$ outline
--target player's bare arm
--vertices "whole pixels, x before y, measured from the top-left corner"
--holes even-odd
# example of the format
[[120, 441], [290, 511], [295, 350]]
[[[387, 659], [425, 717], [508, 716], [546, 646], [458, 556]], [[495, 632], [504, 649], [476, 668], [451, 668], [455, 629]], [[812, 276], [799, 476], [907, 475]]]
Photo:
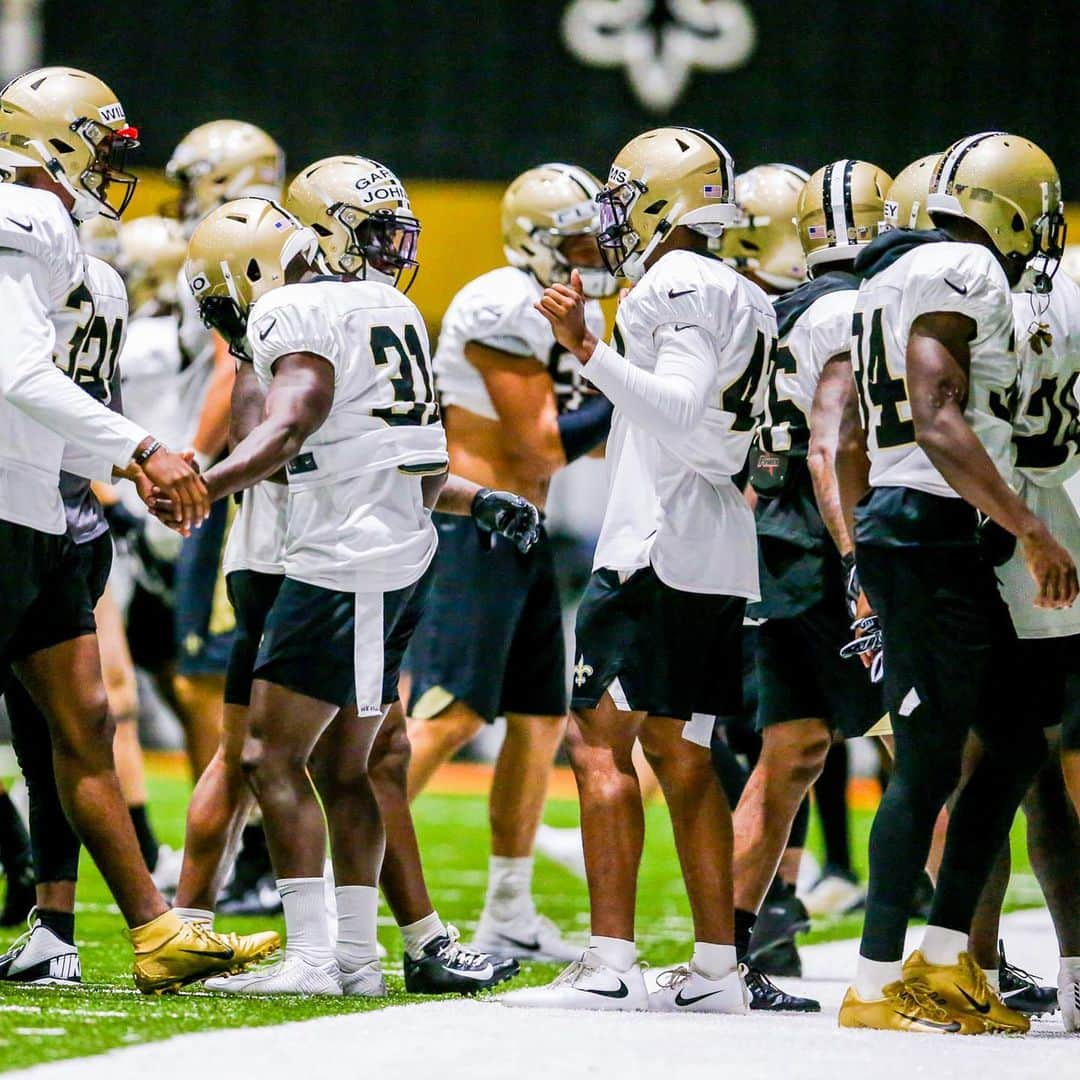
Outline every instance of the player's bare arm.
[[1003, 479], [965, 419], [964, 412], [968, 394], [969, 344], [975, 333], [975, 324], [969, 317], [956, 313], [931, 313], [919, 317], [912, 325], [907, 351], [908, 389], [917, 443], [957, 493], [1018, 539], [1038, 590], [1037, 607], [1064, 607], [1072, 605], [1078, 594], [1077, 572], [1073, 560]]
[[291, 353], [279, 358], [274, 366], [274, 377], [266, 397], [263, 420], [253, 428], [226, 459], [209, 470], [205, 478], [212, 499], [216, 500], [266, 479], [284, 467], [300, 450], [305, 440], [322, 425], [329, 413], [334, 393], [333, 368], [324, 358], [308, 353]]
[[[853, 552], [854, 544], [844, 515], [837, 472], [837, 456], [845, 407], [849, 397], [854, 404], [855, 392], [850, 354], [838, 354], [826, 363], [813, 400], [810, 419], [810, 441], [807, 459], [819, 512], [839, 553], [845, 557]], [[854, 433], [849, 430], [847, 434], [850, 439]]]

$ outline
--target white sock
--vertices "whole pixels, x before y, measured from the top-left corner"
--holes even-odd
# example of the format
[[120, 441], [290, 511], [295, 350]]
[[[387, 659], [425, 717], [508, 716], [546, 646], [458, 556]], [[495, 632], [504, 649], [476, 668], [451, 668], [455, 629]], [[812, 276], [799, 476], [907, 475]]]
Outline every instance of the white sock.
[[205, 909], [174, 907], [173, 910], [176, 915], [185, 922], [189, 922], [207, 924], [209, 929], [213, 929], [215, 917], [214, 912]]
[[593, 935], [589, 941], [588, 951], [602, 964], [617, 971], [627, 971], [636, 961], [636, 947], [634, 941]]
[[489, 877], [484, 909], [499, 921], [507, 921], [519, 915], [524, 910], [530, 913], [533, 907], [531, 892], [533, 857], [509, 857], [492, 855], [489, 859]]
[[738, 961], [735, 946], [695, 941], [691, 963], [696, 970], [709, 979], [721, 979], [731, 973], [737, 966]]
[[282, 899], [286, 929], [286, 956], [298, 956], [309, 963], [321, 966], [331, 963], [334, 958], [334, 951], [330, 941], [324, 895], [324, 881], [322, 877], [278, 879], [276, 884]]
[[983, 973], [992, 990], [996, 993], [1000, 992], [1000, 972], [998, 968], [992, 969], [983, 969]]
[[348, 885], [335, 887], [335, 893], [338, 916], [338, 928], [335, 955], [340, 969], [345, 972], [353, 972], [378, 959], [377, 942], [377, 916], [379, 897], [377, 886]]
[[882, 1000], [884, 988], [894, 982], [902, 980], [903, 960], [892, 962], [877, 962], [859, 955], [854, 987], [858, 998], [864, 1002]]
[[419, 960], [424, 956], [424, 946], [433, 940], [447, 933], [445, 925], [435, 911], [414, 923], [399, 927], [403, 939], [405, 950], [412, 959]]
[[960, 954], [968, 950], [968, 935], [958, 931], [928, 924], [925, 929], [921, 947], [921, 952], [928, 963], [935, 965], [953, 965], [957, 963]]

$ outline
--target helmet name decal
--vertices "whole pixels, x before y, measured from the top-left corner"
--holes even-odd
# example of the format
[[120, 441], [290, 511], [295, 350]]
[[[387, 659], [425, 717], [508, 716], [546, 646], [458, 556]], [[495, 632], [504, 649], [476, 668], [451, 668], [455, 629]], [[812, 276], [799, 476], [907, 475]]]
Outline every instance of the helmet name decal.
[[123, 122], [125, 118], [123, 106], [118, 102], [101, 107], [98, 111], [101, 120], [106, 123]]

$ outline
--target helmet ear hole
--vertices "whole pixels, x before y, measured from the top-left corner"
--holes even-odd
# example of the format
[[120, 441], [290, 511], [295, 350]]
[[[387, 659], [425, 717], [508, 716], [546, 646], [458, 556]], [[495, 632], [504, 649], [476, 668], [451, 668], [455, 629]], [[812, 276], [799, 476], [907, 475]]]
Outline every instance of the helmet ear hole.
[[667, 204], [667, 200], [658, 200], [645, 208], [643, 212], [646, 214], [653, 215], [660, 213]]
[[312, 226], [313, 232], [314, 230], [319, 237], [327, 237], [332, 235], [331, 231], [324, 226], [316, 222]]
[[65, 154], [74, 152], [74, 148], [70, 145], [62, 140], [57, 138], [49, 139], [50, 144], [58, 153]]
[[1022, 216], [1018, 212], [1013, 215], [1011, 226], [1014, 232], [1022, 232], [1024, 229], [1024, 224]]
[[251, 282], [258, 282], [262, 278], [261, 270], [255, 258], [250, 259], [246, 269], [246, 275]]

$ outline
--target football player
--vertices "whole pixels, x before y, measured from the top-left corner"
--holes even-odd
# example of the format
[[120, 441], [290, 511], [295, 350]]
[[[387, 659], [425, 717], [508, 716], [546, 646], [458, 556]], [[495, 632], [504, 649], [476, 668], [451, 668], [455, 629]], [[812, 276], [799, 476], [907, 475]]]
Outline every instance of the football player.
[[[22, 685], [48, 720], [57, 788], [67, 816], [97, 863], [130, 929], [136, 985], [145, 992], [168, 990], [216, 972], [240, 968], [277, 947], [275, 933], [244, 939], [208, 934], [178, 917], [157, 892], [142, 859], [112, 763], [112, 736], [92, 611], [102, 555], [99, 542], [72, 543], [59, 482], [61, 467], [78, 476], [109, 480], [115, 472], [160, 488], [176, 506], [179, 526], [186, 531], [202, 522], [209, 504], [205, 487], [188, 461], [75, 385], [77, 380], [96, 386], [115, 361], [120, 329], [97, 313], [74, 223], [101, 213], [118, 218], [131, 197], [136, 179], [122, 169], [124, 154], [138, 142], [113, 91], [96, 77], [75, 69], [55, 67], [31, 71], [9, 82], [0, 93], [5, 129], [0, 135], [0, 166], [13, 182], [0, 185], [4, 358], [0, 371], [0, 467], [4, 475], [0, 547], [9, 579], [0, 593], [0, 647]], [[59, 369], [54, 361], [59, 317], [71, 308], [68, 330], [77, 327]], [[80, 521], [84, 492], [75, 497], [68, 496]], [[39, 759], [44, 742], [39, 735], [31, 741]]]
[[30, 838], [25, 825], [7, 789], [0, 782], [0, 866], [7, 881], [3, 908], [0, 912], [0, 927], [14, 926], [24, 922], [35, 902], [33, 861], [31, 851]]
[[[931, 178], [927, 210], [940, 231], [890, 230], [859, 256], [855, 269], [863, 278], [853, 316], [852, 355], [859, 410], [870, 465], [868, 494], [864, 460], [852, 439], [840, 438], [837, 467], [847, 528], [855, 540], [858, 576], [884, 630], [884, 694], [896, 745], [895, 767], [871, 831], [869, 895], [856, 978], [840, 1009], [840, 1025], [943, 1033], [1028, 1030], [1028, 1019], [1004, 1006], [967, 950], [975, 905], [1022, 797], [1045, 754], [1045, 741], [1016, 690], [1017, 640], [993, 573], [1002, 533], [1017, 537], [1040, 607], [1068, 607], [1077, 595], [1076, 566], [1046, 526], [1009, 487], [1012, 399], [1017, 376], [1011, 291], [1035, 256], [1060, 256], [1060, 183], [1052, 161], [1026, 138], [984, 132], [958, 141], [937, 160]], [[902, 963], [908, 910], [939, 810], [958, 784], [963, 747], [972, 728], [980, 735], [984, 753], [956, 800], [923, 946]], [[994, 524], [979, 533], [977, 510]]]
[[[497, 759], [490, 794], [491, 852], [486, 900], [473, 945], [486, 952], [529, 960], [570, 961], [582, 950], [563, 940], [554, 924], [537, 912], [531, 893], [533, 849], [554, 756], [564, 732], [567, 703], [561, 608], [547, 533], [525, 558], [507, 541], [480, 544], [470, 523], [441, 513], [435, 516], [440, 538], [431, 596], [411, 647], [410, 798], [422, 790], [436, 769], [497, 717], [506, 717], [506, 734]], [[608, 401], [581, 383], [579, 362], [557, 342], [547, 321], [534, 307], [546, 287], [580, 270], [589, 299], [586, 308], [591, 332], [602, 336], [605, 322], [597, 298], [614, 293], [616, 280], [604, 270], [596, 243], [598, 180], [578, 166], [552, 162], [527, 171], [512, 181], [502, 200], [502, 235], [508, 266], [491, 271], [462, 288], [445, 314], [433, 366], [443, 406], [452, 472], [484, 485], [521, 492], [542, 510], [552, 475], [605, 439], [612, 414]]]
[[[507, 994], [505, 1004], [529, 1007], [745, 1012], [749, 1002], [736, 957], [732, 911], [730, 810], [707, 752], [716, 716], [737, 713], [741, 696], [741, 628], [747, 599], [758, 599], [753, 515], [732, 477], [740, 471], [764, 406], [768, 361], [775, 344], [775, 316], [765, 293], [708, 252], [708, 241], [737, 220], [732, 159], [718, 141], [698, 130], [673, 127], [647, 132], [628, 143], [615, 159], [602, 194], [599, 242], [609, 270], [636, 282], [619, 307], [611, 346], [600, 343], [588, 326], [581, 277], [547, 288], [539, 305], [561, 344], [581, 361], [584, 374], [616, 407], [607, 451], [611, 472], [609, 499], [592, 575], [578, 614], [568, 746], [579, 790], [593, 934], [585, 954], [549, 986]], [[630, 752], [638, 737], [664, 790], [694, 921], [695, 941], [691, 963], [664, 973], [650, 999], [636, 956], [634, 910], [644, 819]]]
[[[877, 235], [889, 178], [876, 164], [843, 158], [817, 170], [799, 191], [794, 218], [811, 280], [773, 300], [778, 322], [778, 350], [771, 370], [765, 419], [751, 456], [750, 480], [757, 493], [756, 519], [762, 600], [750, 610], [763, 620], [757, 639], [758, 724], [763, 734], [763, 749], [734, 812], [735, 935], [742, 960], [748, 955], [754, 922], [784, 850], [795, 815], [823, 768], [832, 740], [863, 735], [881, 716], [880, 696], [859, 664], [841, 659], [840, 650], [848, 640], [850, 619], [844, 603], [842, 558], [852, 558], [852, 545], [843, 525], [833, 472], [835, 430], [818, 421], [811, 436], [814, 400], [850, 382], [850, 327], [858, 283], [851, 271], [856, 254]], [[777, 1007], [807, 1011], [818, 1003], [792, 998], [775, 1002]]]

